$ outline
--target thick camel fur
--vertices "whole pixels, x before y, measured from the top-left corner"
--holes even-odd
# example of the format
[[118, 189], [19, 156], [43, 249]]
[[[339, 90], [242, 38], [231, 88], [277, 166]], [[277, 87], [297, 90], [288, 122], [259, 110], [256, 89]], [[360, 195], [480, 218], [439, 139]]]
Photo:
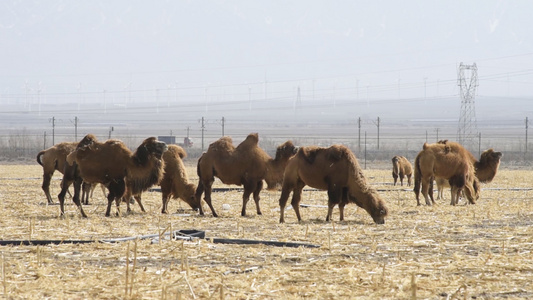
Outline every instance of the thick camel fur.
[[204, 199], [215, 217], [218, 216], [213, 207], [211, 197], [211, 188], [216, 176], [225, 184], [234, 185], [244, 186], [243, 201], [241, 215], [246, 216], [246, 205], [252, 193], [256, 206], [257, 214], [261, 215], [260, 204], [260, 192], [263, 186], [263, 180], [265, 180], [269, 189], [273, 189], [280, 185], [283, 179], [283, 173], [286, 165], [289, 158], [295, 154], [297, 149], [290, 140], [277, 147], [275, 158], [270, 157], [265, 151], [258, 146], [258, 134], [254, 133], [247, 136], [248, 137], [235, 148], [230, 137], [223, 137], [209, 145], [208, 150], [199, 158], [197, 166], [197, 173], [199, 177], [199, 183], [196, 192], [196, 198], [201, 216], [204, 214], [201, 203], [201, 197], [205, 190], [205, 195]]
[[66, 165], [66, 158], [68, 154], [75, 150], [78, 143], [76, 142], [63, 142], [55, 145], [47, 149], [43, 150], [39, 152], [36, 158], [37, 162], [42, 166], [43, 170], [43, 177], [42, 188], [47, 198], [48, 203], [50, 204], [54, 203], [50, 194], [50, 183], [53, 175], [56, 170], [64, 174], [64, 169]]
[[392, 166], [393, 164], [392, 174], [394, 181], [394, 185], [396, 185], [398, 177], [400, 180], [401, 186], [403, 186], [403, 178], [407, 176], [407, 185], [409, 186], [411, 185], [412, 167], [412, 166], [408, 159], [403, 156], [397, 156], [399, 155], [392, 157]]
[[[121, 198], [128, 200], [134, 195], [138, 196], [152, 186], [159, 184], [163, 177], [164, 169], [163, 154], [167, 149], [167, 145], [153, 137], [145, 139], [133, 154], [121, 140], [109, 140], [103, 143], [97, 141], [93, 135], [89, 134], [82, 139], [78, 145], [76, 150], [69, 155], [67, 159], [69, 163], [75, 162], [79, 169], [79, 174], [84, 183], [103, 183], [109, 190], [106, 216], [110, 216], [112, 202], [115, 201], [118, 215]], [[79, 201], [79, 193], [81, 180], [77, 180], [75, 186], [75, 193], [73, 198]], [[145, 212], [140, 197], [135, 197], [142, 211]], [[130, 210], [129, 201], [126, 201], [128, 213]]]
[[[479, 160], [477, 160], [468, 150], [467, 153], [473, 165], [475, 170], [475, 175], [481, 183], [490, 183], [496, 175], [499, 168], [501, 157], [504, 155], [500, 152], [496, 152], [491, 148], [482, 152]], [[446, 187], [450, 187], [448, 182], [441, 178], [435, 178], [438, 190], [438, 194], [437, 199], [443, 198], [443, 189]], [[437, 143], [443, 144], [448, 146], [450, 151], [460, 151], [461, 145], [455, 142], [451, 142], [447, 140], [442, 140]]]
[[186, 152], [182, 147], [175, 145], [168, 145], [168, 150], [164, 152], [163, 157], [164, 165], [165, 165], [163, 178], [160, 182], [162, 194], [162, 213], [168, 213], [167, 207], [171, 196], [175, 199], [180, 198], [188, 204], [194, 209], [198, 209], [197, 203], [195, 199], [195, 185], [189, 182], [185, 166], [182, 159], [186, 157]]
[[415, 179], [414, 190], [418, 206], [420, 205], [419, 194], [421, 190], [427, 205], [435, 204], [433, 197], [432, 184], [435, 177], [439, 177], [448, 180], [452, 190], [452, 195], [451, 204], [456, 205], [460, 194], [464, 189], [466, 197], [472, 205], [479, 197], [480, 190], [479, 181], [475, 176], [475, 170], [468, 151], [460, 145], [455, 142], [452, 148], [448, 143], [440, 143], [430, 144], [424, 143], [423, 149], [417, 156], [415, 160]]
[[328, 148], [314, 147], [301, 147], [296, 155], [290, 159], [285, 171], [281, 195], [279, 200], [280, 208], [280, 223], [284, 223], [284, 210], [291, 191], [293, 194], [291, 204], [299, 221], [301, 221], [299, 206], [303, 187], [307, 185], [311, 187], [328, 191], [328, 213], [325, 220], [330, 221], [333, 208], [338, 204], [340, 212], [340, 221], [344, 219], [344, 207], [347, 203], [352, 202], [366, 210], [377, 224], [384, 224], [388, 211], [385, 203], [375, 189], [368, 184], [354, 154], [347, 147], [340, 145], [334, 145]]

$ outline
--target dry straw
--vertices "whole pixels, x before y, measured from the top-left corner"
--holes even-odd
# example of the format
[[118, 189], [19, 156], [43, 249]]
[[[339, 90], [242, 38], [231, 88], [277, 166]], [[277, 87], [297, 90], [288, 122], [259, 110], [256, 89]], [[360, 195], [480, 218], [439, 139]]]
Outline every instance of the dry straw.
[[[298, 224], [293, 210], [287, 209], [284, 224], [279, 224], [279, 191], [263, 191], [261, 203], [263, 215], [257, 216], [254, 209], [248, 209], [247, 217], [241, 217], [242, 192], [212, 193], [213, 203], [221, 215], [214, 219], [208, 211], [203, 218], [173, 198], [169, 204], [170, 213], [180, 207], [187, 211], [183, 215], [160, 214], [161, 194], [153, 192], [142, 194], [147, 212], [143, 214], [134, 204], [132, 214], [126, 214], [124, 206], [121, 217], [103, 217], [107, 202], [99, 192], [91, 201], [88, 220], [81, 218], [75, 206], [68, 201], [65, 216], [58, 219], [58, 205], [49, 205], [41, 189], [42, 169], [37, 165], [26, 166], [4, 165], [0, 174], [0, 229], [0, 240], [68, 240], [81, 239], [94, 240], [155, 234], [159, 238], [157, 246], [150, 239], [134, 240], [118, 243], [67, 244], [34, 246], [2, 246], [2, 297], [7, 298], [41, 299], [46, 298], [202, 299], [299, 299], [303, 298], [338, 299], [363, 298], [396, 299], [431, 299], [498, 298], [521, 299], [533, 298], [533, 191], [529, 190], [533, 171], [502, 169], [493, 182], [482, 186], [481, 198], [476, 205], [449, 206], [449, 191], [435, 207], [417, 206], [411, 187], [392, 186], [390, 170], [364, 170], [365, 174], [387, 202], [390, 214], [384, 225], [375, 225], [367, 212], [350, 203], [345, 209], [345, 221], [340, 222], [338, 209], [334, 209], [332, 222], [326, 222], [326, 192], [308, 191], [302, 194], [302, 222]], [[165, 240], [166, 234], [179, 229], [205, 230], [207, 237], [232, 239], [241, 238], [257, 240], [317, 244], [320, 248], [295, 248], [260, 245], [240, 245], [212, 243], [208, 240], [185, 241]], [[60, 177], [55, 176], [51, 183], [52, 194], [59, 193]], [[190, 178], [195, 179], [194, 167], [190, 166]], [[229, 210], [220, 209], [223, 204], [229, 204]], [[215, 185], [225, 187], [219, 181]]]

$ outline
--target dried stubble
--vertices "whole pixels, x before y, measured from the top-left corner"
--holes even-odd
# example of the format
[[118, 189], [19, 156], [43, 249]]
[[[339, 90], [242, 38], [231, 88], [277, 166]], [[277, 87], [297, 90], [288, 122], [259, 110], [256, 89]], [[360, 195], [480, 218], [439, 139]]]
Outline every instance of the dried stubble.
[[[240, 218], [242, 192], [234, 191], [213, 194], [214, 204], [221, 217], [198, 216], [176, 200], [170, 200], [169, 210], [183, 209], [186, 213], [177, 215], [160, 215], [161, 194], [153, 192], [142, 195], [148, 213], [141, 213], [135, 205], [133, 214], [108, 218], [104, 217], [106, 201], [98, 190], [88, 209], [89, 219], [82, 219], [74, 205], [67, 205], [65, 217], [59, 218], [59, 207], [46, 205], [46, 199], [40, 188], [42, 171], [39, 166], [1, 166], [0, 183], [0, 240], [51, 239], [101, 239], [158, 233], [166, 228], [205, 230], [208, 237], [215, 237], [304, 242], [318, 244], [320, 248], [282, 248], [269, 246], [213, 244], [208, 240], [186, 241], [163, 241], [158, 245], [146, 240], [138, 240], [134, 251], [132, 242], [109, 244], [103, 243], [39, 246], [2, 246], [2, 296], [28, 298], [129, 298], [158, 299], [182, 297], [186, 299], [215, 297], [263, 299], [276, 298], [336, 298], [377, 297], [382, 299], [417, 298], [502, 298], [533, 298], [533, 218], [530, 180], [533, 171], [501, 170], [492, 183], [484, 185], [480, 201], [475, 205], [449, 206], [447, 199], [432, 207], [417, 207], [411, 187], [393, 187], [390, 170], [365, 170], [369, 181], [379, 189], [388, 203], [390, 214], [385, 225], [376, 225], [364, 210], [348, 204], [344, 222], [338, 222], [338, 210], [334, 211], [333, 222], [326, 222], [326, 192], [306, 190], [303, 194], [302, 203], [310, 206], [302, 208], [303, 222], [298, 224], [292, 210], [286, 211], [286, 224], [279, 224], [279, 191], [262, 191], [263, 216], [252, 214]], [[60, 177], [55, 176], [51, 188], [53, 193], [58, 194]], [[191, 180], [196, 178], [191, 170]]]

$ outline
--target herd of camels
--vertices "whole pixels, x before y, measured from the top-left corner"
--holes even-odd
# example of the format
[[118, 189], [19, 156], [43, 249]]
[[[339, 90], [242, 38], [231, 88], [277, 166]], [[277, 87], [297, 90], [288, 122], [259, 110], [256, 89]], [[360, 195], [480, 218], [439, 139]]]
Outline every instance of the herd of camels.
[[[49, 188], [53, 173], [57, 170], [63, 174], [59, 196], [60, 214], [64, 215], [64, 201], [70, 185], [74, 185], [73, 200], [83, 217], [87, 217], [82, 204], [88, 204], [89, 195], [98, 183], [108, 190], [106, 216], [110, 216], [113, 201], [119, 216], [121, 202], [126, 202], [129, 213], [131, 199], [135, 199], [141, 210], [145, 211], [141, 199], [142, 193], [155, 185], [160, 185], [162, 194], [162, 213], [168, 213], [168, 203], [171, 197], [175, 199], [179, 198], [203, 215], [202, 196], [214, 216], [218, 216], [212, 204], [211, 193], [215, 177], [225, 184], [243, 186], [242, 207], [241, 215], [246, 216], [246, 206], [251, 194], [255, 203], [257, 214], [261, 215], [260, 194], [265, 181], [269, 190], [281, 187], [280, 206], [280, 223], [284, 223], [284, 212], [289, 197], [292, 192], [291, 204], [299, 222], [302, 218], [299, 211], [302, 190], [306, 186], [327, 191], [328, 201], [327, 221], [331, 220], [333, 208], [338, 205], [340, 213], [340, 221], [344, 220], [344, 206], [351, 202], [366, 210], [376, 224], [384, 224], [388, 213], [386, 203], [367, 181], [355, 156], [348, 148], [342, 145], [334, 145], [329, 147], [303, 146], [297, 147], [290, 141], [278, 145], [274, 159], [260, 148], [258, 133], [251, 133], [236, 148], [230, 137], [223, 137], [209, 145], [208, 150], [201, 155], [197, 164], [198, 185], [190, 184], [183, 160], [187, 155], [184, 149], [176, 145], [167, 145], [153, 137], [145, 139], [133, 153], [121, 140], [98, 141], [94, 135], [88, 134], [80, 142], [62, 142], [38, 153], [37, 162], [43, 167], [43, 180], [42, 187], [49, 203], [53, 203]], [[497, 173], [502, 153], [490, 149], [483, 152], [479, 160], [458, 143], [445, 140], [432, 144], [424, 143], [414, 162], [414, 168], [403, 155], [392, 158], [394, 186], [399, 178], [402, 186], [404, 177], [407, 177], [407, 185], [411, 186], [411, 177], [414, 171], [414, 190], [418, 206], [420, 204], [419, 195], [421, 191], [427, 205], [435, 204], [433, 197], [433, 180], [437, 182], [440, 198], [444, 186], [451, 186], [451, 204], [456, 205], [460, 196], [464, 195], [470, 204], [475, 204], [480, 194], [480, 182], [490, 182]]]

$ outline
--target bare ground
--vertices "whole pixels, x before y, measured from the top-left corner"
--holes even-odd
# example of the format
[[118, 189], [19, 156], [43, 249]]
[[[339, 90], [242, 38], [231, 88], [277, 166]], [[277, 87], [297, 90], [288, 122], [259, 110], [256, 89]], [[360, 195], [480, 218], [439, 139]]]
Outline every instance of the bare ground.
[[[208, 239], [154, 243], [149, 239], [117, 243], [66, 244], [37, 246], [0, 246], [2, 270], [0, 284], [0, 295], [5, 298], [43, 299], [125, 298], [146, 299], [207, 299], [348, 299], [366, 298], [395, 299], [533, 299], [533, 193], [531, 182], [533, 171], [502, 169], [492, 183], [483, 186], [481, 198], [476, 205], [449, 206], [449, 195], [435, 207], [417, 206], [411, 187], [392, 186], [391, 170], [364, 170], [366, 176], [387, 201], [390, 213], [385, 225], [375, 225], [368, 214], [354, 205], [347, 206], [345, 222], [338, 222], [338, 210], [334, 211], [334, 222], [326, 222], [326, 192], [308, 190], [304, 192], [302, 203], [310, 206], [301, 209], [303, 222], [297, 223], [293, 210], [286, 211], [285, 224], [279, 224], [278, 191], [263, 191], [261, 203], [263, 215], [256, 215], [252, 199], [247, 205], [247, 217], [241, 217], [241, 193], [237, 190], [213, 194], [214, 204], [221, 217], [213, 219], [206, 205], [206, 216], [199, 216], [182, 202], [171, 200], [169, 210], [180, 214], [161, 215], [161, 193], [151, 192], [143, 194], [143, 202], [148, 212], [142, 213], [135, 204], [132, 213], [126, 215], [124, 203], [119, 217], [104, 217], [106, 201], [101, 191], [96, 189], [91, 205], [85, 208], [89, 218], [83, 220], [70, 200], [65, 217], [58, 217], [59, 205], [47, 205], [41, 186], [42, 169], [37, 165], [0, 165], [0, 240], [93, 240], [153, 234], [181, 229], [204, 230], [207, 237], [296, 242], [319, 245], [320, 248], [296, 248], [259, 245], [214, 244]], [[56, 174], [52, 183], [52, 195], [58, 195], [60, 176]], [[190, 168], [190, 178], [195, 179], [194, 169]], [[223, 210], [222, 204], [229, 204], [229, 209]]]

